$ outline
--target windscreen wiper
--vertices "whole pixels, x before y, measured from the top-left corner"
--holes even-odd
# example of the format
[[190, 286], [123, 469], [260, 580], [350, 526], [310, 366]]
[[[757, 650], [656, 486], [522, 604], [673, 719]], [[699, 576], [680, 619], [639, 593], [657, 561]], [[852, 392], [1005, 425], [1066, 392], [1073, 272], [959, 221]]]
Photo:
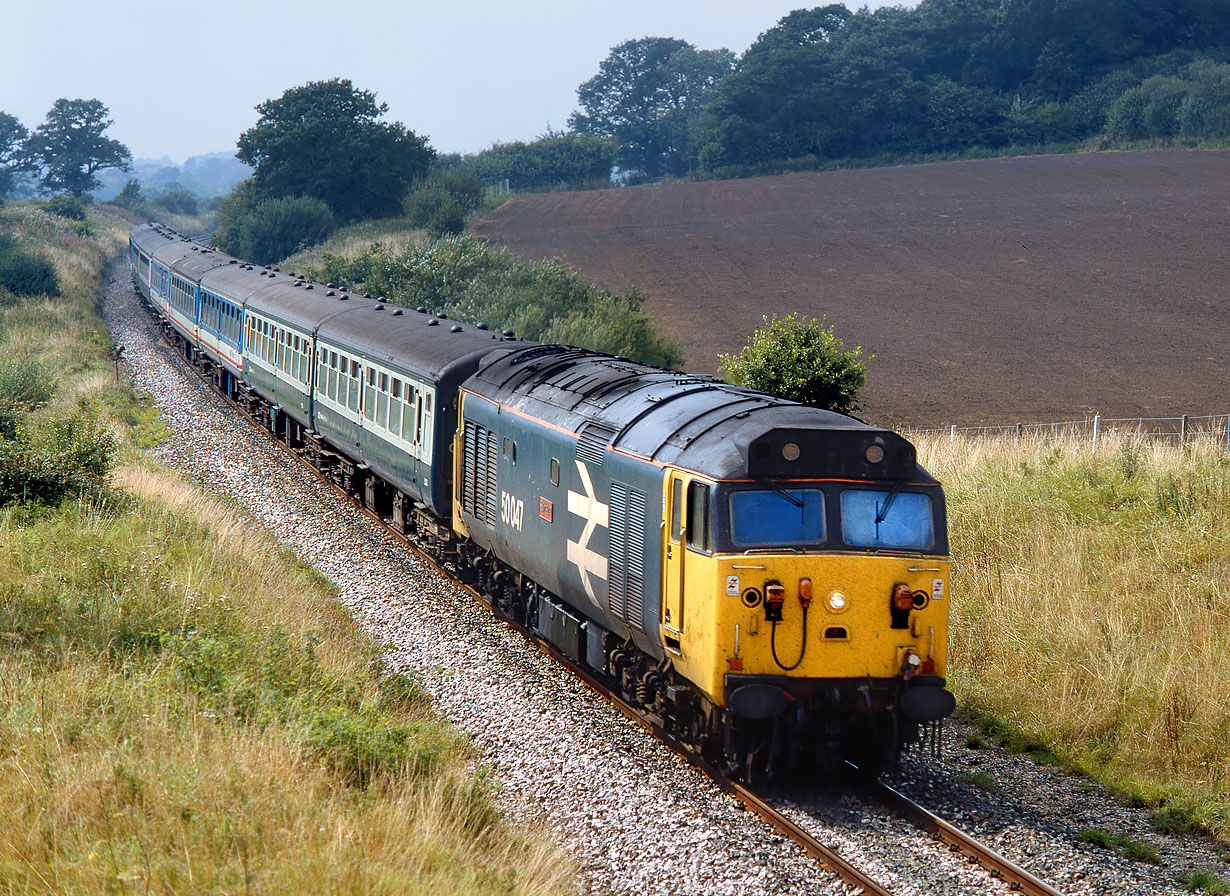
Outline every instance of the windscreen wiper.
[[766, 485], [793, 505], [802, 509], [806, 507], [801, 492], [798, 498], [772, 481], [766, 478], [758, 478], [758, 480]]
[[878, 541], [880, 537], [879, 526], [886, 518], [905, 480], [900, 479], [895, 481], [887, 495], [883, 505], [881, 506], [877, 504], [877, 513], [874, 521], [876, 528], [876, 540]]

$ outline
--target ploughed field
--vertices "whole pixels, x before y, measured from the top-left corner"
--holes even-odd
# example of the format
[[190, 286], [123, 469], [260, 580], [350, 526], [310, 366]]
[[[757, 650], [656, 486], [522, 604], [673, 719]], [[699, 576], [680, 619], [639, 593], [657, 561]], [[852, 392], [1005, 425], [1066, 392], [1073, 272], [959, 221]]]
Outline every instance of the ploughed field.
[[913, 426], [1053, 421], [1085, 418], [1225, 414], [1230, 407], [1230, 151], [1174, 151], [1023, 157], [571, 193], [518, 195], [473, 225], [474, 232], [532, 260], [556, 255], [602, 287], [618, 290], [640, 287], [659, 326], [683, 345], [687, 370], [714, 374], [720, 353], [737, 352], [768, 312], [825, 316], [840, 337], [870, 354], [863, 416], [876, 423]]

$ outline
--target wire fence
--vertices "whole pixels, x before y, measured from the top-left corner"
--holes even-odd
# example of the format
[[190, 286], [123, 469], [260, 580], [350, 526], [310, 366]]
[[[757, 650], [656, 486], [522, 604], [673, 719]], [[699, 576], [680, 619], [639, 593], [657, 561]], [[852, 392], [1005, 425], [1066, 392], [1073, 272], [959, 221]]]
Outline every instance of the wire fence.
[[1200, 416], [1105, 418], [1099, 415], [1081, 420], [1039, 423], [980, 426], [951, 426], [947, 428], [912, 430], [915, 434], [948, 434], [954, 442], [959, 436], [980, 436], [1014, 441], [1048, 439], [1087, 440], [1095, 453], [1102, 439], [1112, 436], [1120, 437], [1127, 436], [1145, 443], [1182, 445], [1196, 438], [1212, 438], [1218, 440], [1230, 453], [1230, 414]]

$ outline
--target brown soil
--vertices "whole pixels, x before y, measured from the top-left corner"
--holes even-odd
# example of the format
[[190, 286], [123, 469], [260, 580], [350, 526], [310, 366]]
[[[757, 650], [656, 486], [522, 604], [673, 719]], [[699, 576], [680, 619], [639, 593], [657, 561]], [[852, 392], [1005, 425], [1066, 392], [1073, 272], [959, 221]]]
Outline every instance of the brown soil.
[[474, 226], [474, 232], [531, 259], [558, 256], [600, 286], [618, 290], [639, 287], [663, 330], [683, 344], [689, 371], [716, 372], [719, 354], [739, 351], [765, 313], [825, 316], [840, 337], [870, 354], [863, 416], [880, 423], [925, 426], [1123, 417], [1230, 413], [1226, 348], [1230, 339], [1230, 150], [1093, 154], [1002, 159], [575, 193], [518, 195]]

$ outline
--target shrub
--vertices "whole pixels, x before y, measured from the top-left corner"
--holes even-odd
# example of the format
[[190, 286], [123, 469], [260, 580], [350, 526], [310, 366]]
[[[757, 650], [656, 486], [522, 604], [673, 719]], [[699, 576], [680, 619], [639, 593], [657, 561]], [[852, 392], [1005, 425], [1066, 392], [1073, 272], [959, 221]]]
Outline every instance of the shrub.
[[51, 197], [46, 203], [46, 209], [51, 213], [67, 219], [78, 221], [86, 221], [86, 215], [85, 206], [78, 198], [65, 194]]
[[60, 291], [57, 273], [53, 264], [43, 256], [17, 249], [0, 250], [0, 287], [18, 296], [59, 295]]
[[250, 182], [245, 181], [219, 204], [217, 228], [214, 235], [214, 243], [224, 251], [241, 258], [262, 264], [272, 264], [322, 240], [336, 229], [334, 217], [328, 206], [320, 200], [309, 197], [280, 198], [254, 202]]
[[858, 392], [865, 383], [865, 368], [861, 360], [861, 346], [848, 351], [844, 345], [822, 321], [802, 319], [793, 313], [783, 318], [764, 316], [765, 327], [754, 332], [748, 345], [738, 355], [720, 355], [722, 372], [731, 383], [822, 409], [848, 413], [859, 409]]
[[92, 411], [85, 410], [73, 415], [47, 421], [30, 433], [20, 429], [15, 439], [0, 439], [0, 505], [18, 501], [33, 501], [53, 505], [73, 494], [79, 494], [98, 486], [109, 471], [117, 445], [106, 424]]
[[11, 439], [16, 437], [18, 424], [27, 414], [46, 404], [55, 392], [50, 371], [35, 361], [24, 359], [0, 363], [0, 437]]
[[466, 220], [478, 207], [482, 199], [483, 186], [473, 174], [457, 171], [445, 171], [437, 170], [429, 177], [416, 182], [408, 194], [403, 205], [405, 214], [413, 225], [425, 228], [432, 236], [438, 237], [462, 232], [465, 228]]

